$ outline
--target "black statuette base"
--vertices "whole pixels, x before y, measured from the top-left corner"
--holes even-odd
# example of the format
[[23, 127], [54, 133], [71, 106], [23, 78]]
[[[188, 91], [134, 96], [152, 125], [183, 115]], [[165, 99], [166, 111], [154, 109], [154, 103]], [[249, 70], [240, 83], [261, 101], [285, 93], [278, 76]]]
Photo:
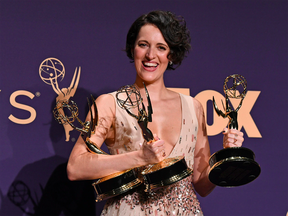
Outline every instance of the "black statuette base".
[[209, 162], [211, 168], [209, 174], [209, 179], [213, 184], [224, 187], [231, 187], [240, 186], [248, 183], [252, 181], [257, 178], [260, 174], [261, 170], [259, 165], [254, 159], [254, 153], [250, 149], [242, 147], [233, 147], [229, 148], [223, 149], [215, 153], [210, 157]]

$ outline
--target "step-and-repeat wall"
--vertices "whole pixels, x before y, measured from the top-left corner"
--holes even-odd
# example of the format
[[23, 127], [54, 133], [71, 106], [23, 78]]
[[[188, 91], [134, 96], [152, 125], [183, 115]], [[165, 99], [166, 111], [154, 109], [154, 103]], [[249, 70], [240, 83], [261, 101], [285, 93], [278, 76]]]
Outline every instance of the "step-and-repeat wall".
[[[245, 140], [243, 146], [253, 150], [262, 170], [259, 177], [249, 184], [233, 188], [218, 187], [208, 196], [204, 198], [199, 197], [205, 215], [286, 215], [287, 209], [287, 80], [287, 1], [272, 0], [268, 1], [212, 1], [169, 1], [165, 0], [151, 1], [115, 1], [69, 0], [55, 1], [51, 0], [43, 1], [30, 0], [16, 1], [0, 0], [0, 64], [1, 68], [0, 89], [0, 215], [99, 215], [105, 202], [95, 203], [95, 194], [90, 181], [69, 182], [66, 175], [66, 165], [71, 150], [79, 135], [71, 126], [58, 124], [53, 117], [53, 110], [59, 98], [73, 99], [79, 107], [79, 118], [84, 120], [88, 109], [86, 98], [91, 94], [96, 97], [104, 93], [111, 92], [126, 84], [133, 84], [135, 77], [135, 70], [124, 52], [127, 31], [134, 20], [144, 13], [154, 10], [168, 10], [184, 17], [190, 30], [192, 50], [179, 68], [165, 73], [165, 81], [167, 87], [183, 90], [200, 101], [204, 108], [207, 121], [210, 144], [212, 153], [222, 148], [222, 137], [221, 132], [228, 121], [220, 118], [213, 112], [212, 97], [217, 98], [219, 108], [223, 108], [220, 99], [224, 99], [223, 84], [226, 77], [233, 74], [240, 74], [247, 79], [247, 94], [239, 111], [239, 128], [244, 132]], [[232, 106], [237, 107], [235, 100]]]

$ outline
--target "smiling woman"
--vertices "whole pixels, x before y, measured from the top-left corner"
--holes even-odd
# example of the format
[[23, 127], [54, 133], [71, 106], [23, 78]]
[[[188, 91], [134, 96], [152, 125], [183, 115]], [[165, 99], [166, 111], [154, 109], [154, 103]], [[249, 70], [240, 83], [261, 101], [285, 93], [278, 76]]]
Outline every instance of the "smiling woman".
[[170, 50], [168, 58], [171, 61], [167, 68], [168, 69], [174, 69], [171, 64], [179, 66], [191, 47], [190, 42], [190, 36], [189, 31], [186, 27], [186, 22], [181, 16], [177, 17], [172, 13], [168, 11], [152, 11], [151, 13], [145, 14], [141, 16], [133, 23], [128, 32], [126, 42], [126, 52], [128, 57], [133, 61], [134, 59], [132, 50], [133, 50], [135, 46], [135, 42], [140, 30], [143, 26], [147, 24], [154, 25], [161, 33], [164, 39], [166, 44], [168, 45]]
[[169, 47], [165, 41], [159, 29], [153, 25], [147, 24], [142, 27], [135, 42], [135, 46], [133, 52], [135, 66], [137, 73], [136, 82], [138, 79], [141, 83], [144, 79], [149, 83], [154, 82], [157, 80], [163, 80], [163, 75], [168, 65], [169, 60], [168, 57], [170, 51]]
[[[117, 92], [102, 95], [98, 97], [96, 101], [99, 123], [90, 139], [99, 149], [104, 141], [108, 148], [111, 155], [99, 154], [92, 154], [87, 150], [84, 140], [80, 137], [72, 150], [67, 167], [69, 180], [96, 179], [137, 167], [140, 171], [151, 165], [162, 161], [166, 158], [185, 157], [185, 161], [189, 169], [193, 170], [193, 174], [173, 184], [160, 188], [156, 191], [144, 192], [144, 188], [140, 186], [124, 194], [108, 199], [101, 216], [108, 215], [195, 215], [199, 216], [203, 215], [194, 188], [202, 197], [207, 195], [216, 187], [208, 180], [210, 149], [206, 129], [206, 123], [202, 106], [195, 98], [171, 91], [165, 87], [163, 76], [166, 69], [173, 69], [181, 64], [190, 47], [190, 36], [183, 19], [178, 19], [172, 12], [158, 11], [153, 11], [138, 18], [131, 27], [127, 35], [126, 50], [127, 56], [134, 62], [136, 71], [136, 78], [133, 86], [138, 89], [141, 95], [146, 95], [145, 86], [147, 86], [153, 108], [153, 121], [149, 123], [149, 128], [154, 134], [154, 140], [148, 142], [144, 139], [140, 128], [136, 119], [129, 115], [122, 107], [117, 105]], [[226, 130], [223, 140], [231, 140], [226, 137], [233, 137], [233, 143], [226, 143], [228, 147], [234, 144], [234, 139], [238, 139], [237, 145], [241, 147], [243, 140], [243, 133], [236, 130]], [[145, 96], [142, 101], [146, 108], [151, 102]], [[87, 121], [91, 121], [90, 112], [87, 117]], [[139, 172], [139, 179], [144, 177]]]

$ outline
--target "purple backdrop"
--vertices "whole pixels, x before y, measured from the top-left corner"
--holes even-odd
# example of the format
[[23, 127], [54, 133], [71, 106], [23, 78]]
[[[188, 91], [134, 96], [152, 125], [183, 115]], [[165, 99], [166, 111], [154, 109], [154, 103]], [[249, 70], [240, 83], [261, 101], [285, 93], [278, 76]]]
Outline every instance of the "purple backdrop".
[[[0, 92], [0, 131], [1, 135], [0, 152], [0, 215], [23, 215], [34, 214], [67, 215], [76, 214], [80, 215], [99, 214], [104, 203], [94, 204], [94, 192], [90, 182], [69, 182], [66, 177], [65, 166], [70, 152], [79, 133], [74, 131], [70, 135], [70, 142], [65, 142], [64, 128], [54, 120], [52, 113], [57, 95], [50, 86], [43, 82], [39, 75], [39, 67], [42, 61], [50, 57], [58, 58], [65, 66], [65, 76], [59, 84], [60, 88], [69, 87], [75, 68], [81, 66], [82, 72], [77, 90], [73, 98], [79, 106], [80, 118], [84, 120], [87, 111], [86, 98], [91, 93], [95, 96], [115, 90], [124, 85], [133, 83], [135, 76], [134, 66], [130, 63], [124, 52], [126, 34], [133, 21], [141, 14], [158, 9], [171, 11], [184, 17], [190, 30], [192, 39], [192, 50], [181, 66], [175, 71], [168, 71], [165, 78], [167, 87], [190, 88], [192, 97], [205, 90], [214, 90], [222, 93], [222, 84], [227, 75], [238, 73], [242, 75], [248, 80], [248, 90], [261, 92], [250, 113], [263, 138], [248, 137], [246, 131], [242, 128], [245, 135], [245, 145], [256, 153], [256, 161], [260, 164], [262, 171], [259, 177], [249, 184], [235, 188], [217, 188], [207, 197], [199, 199], [205, 215], [285, 215], [287, 211], [287, 119], [287, 27], [287, 1], [236, 0], [232, 1], [189, 1], [179, 0], [137, 1], [133, 0], [113, 1], [72, 0], [52, 1], [36, 0], [22, 1], [0, 0], [0, 63], [1, 67]], [[210, 136], [211, 153], [221, 149], [222, 135]], [[213, 124], [211, 103], [207, 109], [208, 124]], [[18, 124], [23, 119], [27, 119], [26, 123]], [[16, 102], [27, 106], [21, 108]], [[16, 120], [11, 119], [11, 114]]]

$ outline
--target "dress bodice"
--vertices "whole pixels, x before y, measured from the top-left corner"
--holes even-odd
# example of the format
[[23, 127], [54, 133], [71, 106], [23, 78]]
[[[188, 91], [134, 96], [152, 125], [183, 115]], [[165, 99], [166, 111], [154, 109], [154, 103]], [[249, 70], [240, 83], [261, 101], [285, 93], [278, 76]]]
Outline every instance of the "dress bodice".
[[[115, 98], [116, 109], [115, 117], [114, 135], [115, 133], [115, 141], [113, 144], [107, 145], [110, 154], [120, 154], [131, 151], [139, 150], [143, 144], [144, 140], [141, 129], [137, 123], [137, 119], [129, 115], [126, 110], [117, 105], [116, 91], [110, 94]], [[198, 123], [194, 109], [193, 101], [192, 97], [180, 94], [182, 113], [182, 119], [181, 130], [179, 135], [178, 140], [173, 149], [168, 157], [185, 156], [186, 161], [188, 165], [191, 169], [193, 165], [194, 151], [197, 137], [198, 127]], [[148, 126], [149, 129], [149, 123]]]
[[[202, 212], [200, 205], [193, 188], [192, 183], [193, 173], [192, 175], [180, 181], [168, 186], [147, 193], [146, 194], [141, 186], [131, 191], [126, 194], [115, 197], [108, 200], [101, 215], [117, 216], [122, 215], [128, 216], [165, 215], [191, 215], [202, 216]], [[131, 151], [139, 150], [143, 144], [144, 140], [141, 130], [137, 122], [137, 119], [129, 115], [126, 110], [117, 105], [116, 91], [110, 94], [115, 98], [116, 109], [114, 127], [115, 142], [111, 144], [107, 145], [110, 154], [120, 154]], [[188, 167], [193, 169], [194, 159], [194, 152], [197, 139], [198, 126], [198, 122], [194, 108], [193, 99], [192, 97], [181, 94], [180, 93], [182, 114], [182, 119], [181, 128], [178, 140], [172, 150], [168, 157], [184, 156]]]

